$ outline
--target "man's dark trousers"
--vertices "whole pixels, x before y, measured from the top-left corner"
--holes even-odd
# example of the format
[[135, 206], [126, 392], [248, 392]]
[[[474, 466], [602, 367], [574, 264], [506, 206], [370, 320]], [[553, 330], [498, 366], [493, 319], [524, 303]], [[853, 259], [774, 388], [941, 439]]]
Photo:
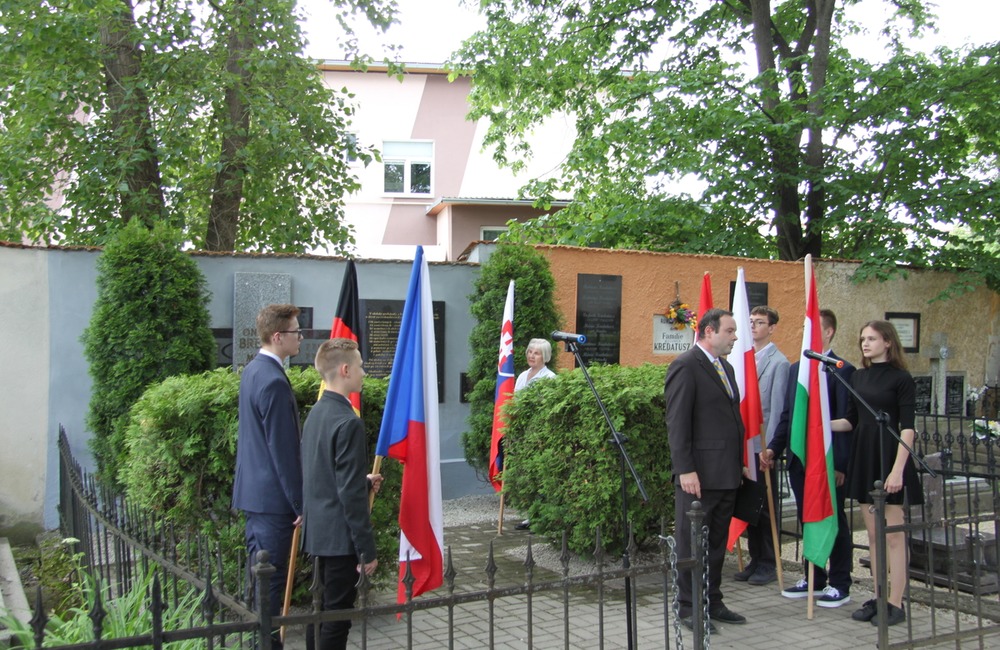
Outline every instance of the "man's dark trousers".
[[[245, 536], [249, 555], [248, 567], [250, 592], [250, 603], [256, 603], [256, 584], [252, 568], [257, 562], [257, 553], [262, 550], [268, 551], [269, 561], [275, 568], [270, 584], [268, 605], [272, 616], [280, 615], [282, 607], [294, 526], [295, 514], [272, 514], [247, 512]], [[282, 648], [279, 640], [277, 648]]]
[[[353, 608], [357, 592], [356, 587], [359, 577], [358, 570], [359, 562], [356, 556], [319, 557], [319, 569], [323, 582], [323, 611], [349, 609]], [[319, 650], [346, 650], [348, 637], [353, 622], [349, 620], [340, 620], [320, 623]], [[314, 625], [308, 625], [306, 629], [307, 638], [306, 643], [307, 650], [315, 650]]]
[[[709, 568], [708, 576], [709, 580], [708, 593], [710, 610], [722, 604], [721, 580], [730, 523], [736, 499], [736, 490], [701, 490], [702, 497], [699, 499], [683, 491], [675, 480], [675, 515], [676, 519], [675, 536], [678, 559], [686, 559], [692, 557], [691, 540], [691, 523], [687, 513], [695, 500], [700, 501], [705, 515], [704, 524], [708, 526]], [[692, 581], [690, 571], [680, 571], [678, 577], [680, 616], [685, 617], [691, 615], [692, 605]], [[703, 549], [698, 549], [699, 554], [703, 553]]]

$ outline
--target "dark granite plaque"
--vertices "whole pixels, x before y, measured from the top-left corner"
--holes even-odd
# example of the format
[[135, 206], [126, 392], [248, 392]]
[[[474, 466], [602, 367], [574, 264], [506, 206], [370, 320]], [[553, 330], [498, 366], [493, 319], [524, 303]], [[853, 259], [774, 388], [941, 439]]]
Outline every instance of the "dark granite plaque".
[[[363, 299], [359, 301], [363, 320], [362, 327], [364, 345], [362, 351], [366, 373], [370, 376], [377, 378], [387, 377], [391, 374], [404, 306], [404, 300], [381, 300]], [[436, 354], [438, 393], [440, 402], [444, 402], [443, 368], [444, 364], [445, 303], [441, 301], [432, 301]]]
[[586, 363], [618, 364], [620, 359], [621, 327], [622, 275], [602, 275], [578, 274], [577, 287], [577, 310], [575, 331], [587, 336], [587, 342], [580, 346], [580, 353]]
[[952, 415], [961, 416], [965, 415], [965, 395], [964, 376], [947, 376], [945, 381], [946, 411], [946, 415]]
[[[765, 282], [745, 282], [748, 300], [748, 305], [750, 310], [758, 306], [764, 305], [768, 305], [768, 284]], [[736, 281], [730, 281], [730, 312], [733, 307], [736, 285]]]
[[[302, 324], [300, 314], [300, 329], [304, 337], [300, 344], [299, 354], [289, 358], [289, 364], [293, 366], [306, 367], [314, 366], [315, 357], [319, 347], [322, 343], [330, 338], [330, 329], [323, 330], [311, 329]], [[311, 324], [312, 319], [310, 314], [308, 320]]]
[[211, 328], [216, 347], [216, 367], [228, 367], [232, 366], [233, 356], [232, 358], [233, 337], [232, 339], [233, 332], [232, 328]]
[[916, 386], [915, 412], [918, 414], [930, 414], [932, 411], [932, 377], [928, 376], [915, 376], [914, 379]]

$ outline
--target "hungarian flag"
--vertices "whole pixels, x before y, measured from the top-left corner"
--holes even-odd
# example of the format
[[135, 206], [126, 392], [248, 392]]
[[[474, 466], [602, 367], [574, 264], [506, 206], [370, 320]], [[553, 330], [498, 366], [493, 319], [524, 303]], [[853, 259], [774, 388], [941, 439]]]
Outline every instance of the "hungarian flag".
[[[330, 338], [344, 338], [358, 342], [361, 348], [361, 337], [360, 310], [356, 265], [353, 260], [349, 260], [345, 272], [334, 318], [332, 323]], [[349, 398], [356, 413], [360, 416], [361, 410], [361, 393], [351, 393]], [[321, 382], [320, 391], [321, 396], [325, 388], [325, 383]]]
[[[821, 370], [819, 361], [801, 357], [798, 370], [797, 383], [790, 427], [790, 449], [800, 460], [805, 470], [802, 511], [803, 533], [803, 555], [809, 561], [819, 566], [825, 566], [831, 552], [838, 529], [834, 500], [835, 478], [826, 373]], [[802, 345], [803, 353], [807, 350], [823, 353], [820, 312], [811, 257], [807, 255], [805, 260], [806, 308]]]
[[[743, 448], [743, 463], [750, 471], [751, 480], [757, 480], [756, 465], [753, 461], [754, 441], [762, 435], [762, 424], [763, 420], [752, 335], [750, 328], [750, 311], [743, 267], [739, 267], [733, 302], [733, 314], [736, 322], [738, 339], [728, 359], [734, 369], [740, 396], [740, 411], [745, 430], [745, 436]], [[728, 549], [732, 549], [737, 539], [748, 526], [747, 522], [733, 516], [730, 526]]]
[[422, 248], [418, 246], [405, 302], [381, 427], [376, 447], [376, 455], [395, 458], [404, 464], [399, 515], [400, 535], [399, 559], [400, 575], [398, 602], [406, 602], [406, 587], [403, 581], [408, 561], [414, 579], [412, 597], [442, 585], [443, 579], [443, 518], [440, 470], [439, 422], [433, 313], [428, 267]]
[[515, 377], [513, 347], [514, 343], [513, 320], [515, 281], [510, 280], [500, 332], [499, 352], [490, 453], [489, 477], [496, 491], [502, 490], [503, 452], [502, 440], [506, 423], [502, 415], [502, 408], [510, 399], [514, 391]]
[[[713, 308], [713, 302], [710, 272], [704, 272], [698, 307], [698, 323], [700, 323], [705, 313]], [[699, 339], [697, 328], [695, 334], [695, 341]]]

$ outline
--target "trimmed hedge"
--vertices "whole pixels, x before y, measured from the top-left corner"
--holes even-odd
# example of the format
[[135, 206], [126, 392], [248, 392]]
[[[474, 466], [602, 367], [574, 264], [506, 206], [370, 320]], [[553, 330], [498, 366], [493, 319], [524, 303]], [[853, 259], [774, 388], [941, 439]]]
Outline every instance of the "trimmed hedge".
[[[619, 455], [604, 417], [581, 370], [559, 373], [555, 379], [536, 382], [519, 392], [506, 408], [509, 420], [506, 430], [504, 488], [509, 503], [531, 519], [532, 530], [557, 537], [566, 529], [570, 549], [584, 556], [594, 553], [596, 528], [600, 525], [605, 551], [619, 554], [623, 549], [624, 529], [622, 523]], [[629, 511], [637, 543], [641, 544], [659, 533], [662, 518], [673, 521], [673, 492], [670, 457], [664, 418], [663, 389], [666, 367], [648, 364], [639, 367], [589, 366], [590, 375], [618, 431], [628, 438], [626, 449], [650, 498], [643, 504], [630, 472], [626, 471]]]

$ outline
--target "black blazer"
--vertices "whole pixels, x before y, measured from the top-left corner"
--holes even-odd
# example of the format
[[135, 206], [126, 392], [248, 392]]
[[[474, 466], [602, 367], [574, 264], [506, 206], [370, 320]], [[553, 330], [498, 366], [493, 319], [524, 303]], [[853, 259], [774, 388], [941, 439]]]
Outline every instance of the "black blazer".
[[739, 409], [739, 393], [733, 368], [725, 359], [720, 360], [735, 395], [731, 399], [722, 381], [704, 351], [695, 344], [690, 350], [681, 355], [669, 366], [665, 381], [666, 422], [671, 455], [673, 476], [676, 484], [680, 474], [697, 471], [702, 489], [737, 489], [742, 479], [744, 428]]
[[376, 547], [368, 507], [368, 493], [366, 439], [363, 422], [355, 413], [348, 399], [339, 393], [327, 390], [309, 413], [303, 429], [302, 448], [304, 487], [304, 550], [313, 555], [325, 557], [351, 555], [363, 558], [367, 564], [376, 558]]

